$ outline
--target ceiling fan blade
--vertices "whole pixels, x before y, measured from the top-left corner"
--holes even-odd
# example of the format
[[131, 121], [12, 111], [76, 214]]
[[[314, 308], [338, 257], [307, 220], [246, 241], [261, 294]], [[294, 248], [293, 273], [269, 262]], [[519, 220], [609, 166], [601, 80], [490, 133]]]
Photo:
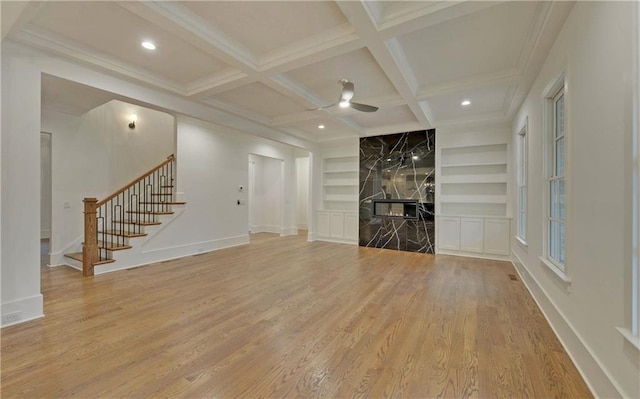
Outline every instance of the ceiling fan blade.
[[374, 112], [378, 110], [378, 107], [377, 107], [370, 105], [363, 104], [352, 102], [350, 102], [350, 106], [354, 109], [364, 112]]

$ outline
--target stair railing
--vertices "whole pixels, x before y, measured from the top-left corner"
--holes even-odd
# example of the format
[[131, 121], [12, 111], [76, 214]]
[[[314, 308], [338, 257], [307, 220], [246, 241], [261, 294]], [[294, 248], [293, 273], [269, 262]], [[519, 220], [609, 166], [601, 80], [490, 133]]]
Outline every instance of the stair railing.
[[83, 276], [94, 276], [94, 266], [108, 260], [111, 251], [127, 247], [128, 239], [144, 235], [143, 231], [144, 225], [157, 224], [157, 214], [170, 213], [171, 205], [174, 201], [174, 184], [175, 158], [173, 154], [163, 162], [99, 202], [96, 198], [84, 198], [84, 207]]

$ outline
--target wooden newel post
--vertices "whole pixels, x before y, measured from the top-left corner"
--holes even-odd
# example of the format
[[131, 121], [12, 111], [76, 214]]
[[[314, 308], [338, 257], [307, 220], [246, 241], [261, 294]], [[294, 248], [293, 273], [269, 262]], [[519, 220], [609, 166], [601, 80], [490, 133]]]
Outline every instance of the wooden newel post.
[[83, 276], [94, 276], [94, 265], [98, 260], [97, 223], [97, 198], [86, 198], [83, 200], [84, 204], [84, 232], [83, 255]]

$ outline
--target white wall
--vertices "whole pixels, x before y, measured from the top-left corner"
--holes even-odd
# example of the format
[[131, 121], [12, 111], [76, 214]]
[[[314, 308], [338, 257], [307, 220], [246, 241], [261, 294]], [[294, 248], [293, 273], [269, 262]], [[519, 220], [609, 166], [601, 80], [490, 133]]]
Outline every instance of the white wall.
[[[238, 191], [238, 185], [248, 186], [248, 164], [249, 154], [254, 154], [269, 158], [274, 162], [273, 168], [284, 166], [283, 192], [284, 198], [281, 219], [283, 224], [281, 235], [296, 234], [295, 219], [295, 162], [293, 147], [250, 136], [225, 128], [186, 118], [179, 117], [177, 121], [177, 133], [178, 193], [187, 203], [181, 215], [153, 238], [145, 249], [151, 251], [166, 251], [167, 258], [211, 250], [241, 244], [248, 243], [248, 190]], [[237, 200], [241, 200], [241, 205], [237, 205]]]
[[40, 167], [41, 175], [41, 238], [50, 238], [51, 228], [51, 203], [52, 199], [51, 195], [52, 191], [51, 172], [51, 135], [47, 133], [41, 133], [41, 142], [40, 153], [41, 163]]
[[[65, 264], [64, 253], [77, 251], [83, 232], [83, 197], [94, 197], [100, 200], [160, 163], [175, 151], [174, 117], [168, 114], [113, 100], [77, 117], [46, 109], [42, 113], [42, 130], [52, 134], [52, 236], [50, 244], [51, 264]], [[138, 115], [138, 121], [135, 129], [130, 129], [128, 117], [132, 112]]]
[[309, 192], [309, 156], [301, 157], [296, 158], [296, 218], [297, 228], [305, 230], [308, 228]]
[[[40, 292], [40, 134], [40, 71], [26, 59], [21, 57], [6, 57], [2, 54], [2, 84], [1, 179], [1, 210], [2, 217], [0, 250], [1, 254], [1, 267], [0, 271], [3, 326], [43, 316], [43, 301]], [[15, 314], [17, 320], [5, 323], [4, 318], [11, 314]]]
[[[246, 184], [247, 172], [247, 154], [251, 152], [269, 156], [280, 151], [270, 148], [267, 140], [255, 141], [247, 133], [311, 150], [315, 147], [312, 143], [283, 133], [265, 126], [164, 91], [121, 79], [53, 55], [20, 45], [8, 40], [2, 40], [2, 122], [0, 154], [2, 179], [0, 200], [2, 223], [0, 234], [0, 281], [3, 316], [18, 311], [22, 312], [20, 321], [42, 316], [43, 304], [40, 292], [39, 242], [40, 234], [40, 176], [39, 172], [40, 120], [40, 75], [44, 73], [101, 89], [150, 108], [170, 110], [178, 113], [236, 128], [230, 136], [241, 136], [250, 151], [243, 151], [242, 166], [222, 169]], [[185, 188], [195, 187], [191, 203], [198, 205], [197, 212], [184, 212], [171, 223], [180, 224], [181, 219], [195, 220], [194, 228], [178, 238], [178, 242], [161, 241], [171, 237], [158, 234], [152, 242], [170, 254], [190, 254], [202, 247], [195, 240], [204, 238], [206, 243], [236, 234], [247, 238], [246, 212], [236, 213], [236, 195], [221, 193], [207, 184], [201, 188], [199, 181], [182, 180]], [[215, 178], [206, 167], [219, 164], [211, 155], [220, 155], [219, 159], [227, 159], [227, 154], [221, 154], [214, 149], [208, 154], [194, 148], [183, 158], [186, 174], [192, 169], [198, 170], [197, 179]], [[295, 215], [287, 209], [293, 203], [285, 197], [284, 226], [294, 226]], [[189, 140], [204, 136], [186, 128], [184, 145], [189, 147]], [[293, 172], [285, 170], [284, 191], [290, 190], [290, 183], [295, 176]], [[181, 167], [180, 154], [177, 154], [179, 174]], [[201, 218], [200, 212], [206, 213], [209, 218]], [[203, 199], [195, 194], [210, 195]], [[233, 225], [240, 226], [240, 231], [235, 231]], [[226, 182], [228, 178], [222, 176], [220, 181]], [[90, 162], [101, 162], [99, 157]], [[188, 162], [189, 155], [195, 158]], [[286, 234], [296, 229], [291, 227]]]
[[[527, 247], [512, 239], [516, 267], [594, 392], [599, 397], [640, 397], [638, 378], [640, 374], [638, 350], [625, 340], [615, 327], [624, 327], [630, 313], [631, 292], [625, 278], [629, 276], [631, 253], [630, 239], [631, 223], [630, 191], [631, 145], [631, 25], [632, 2], [577, 2], [549, 54], [539, 75], [513, 123], [512, 141], [528, 116], [529, 153]], [[546, 205], [545, 188], [547, 183], [543, 174], [543, 109], [545, 88], [564, 72], [566, 76], [567, 169], [566, 273], [571, 282], [565, 283], [539, 260], [543, 254], [543, 210]]]

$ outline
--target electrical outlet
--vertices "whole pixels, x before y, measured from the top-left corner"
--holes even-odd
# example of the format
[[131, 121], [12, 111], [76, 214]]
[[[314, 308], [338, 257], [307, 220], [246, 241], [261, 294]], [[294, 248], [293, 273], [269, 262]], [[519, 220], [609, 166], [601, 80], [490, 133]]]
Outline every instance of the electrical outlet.
[[12, 323], [18, 321], [22, 319], [22, 313], [21, 311], [17, 311], [15, 312], [9, 313], [2, 315], [2, 324], [7, 324]]

